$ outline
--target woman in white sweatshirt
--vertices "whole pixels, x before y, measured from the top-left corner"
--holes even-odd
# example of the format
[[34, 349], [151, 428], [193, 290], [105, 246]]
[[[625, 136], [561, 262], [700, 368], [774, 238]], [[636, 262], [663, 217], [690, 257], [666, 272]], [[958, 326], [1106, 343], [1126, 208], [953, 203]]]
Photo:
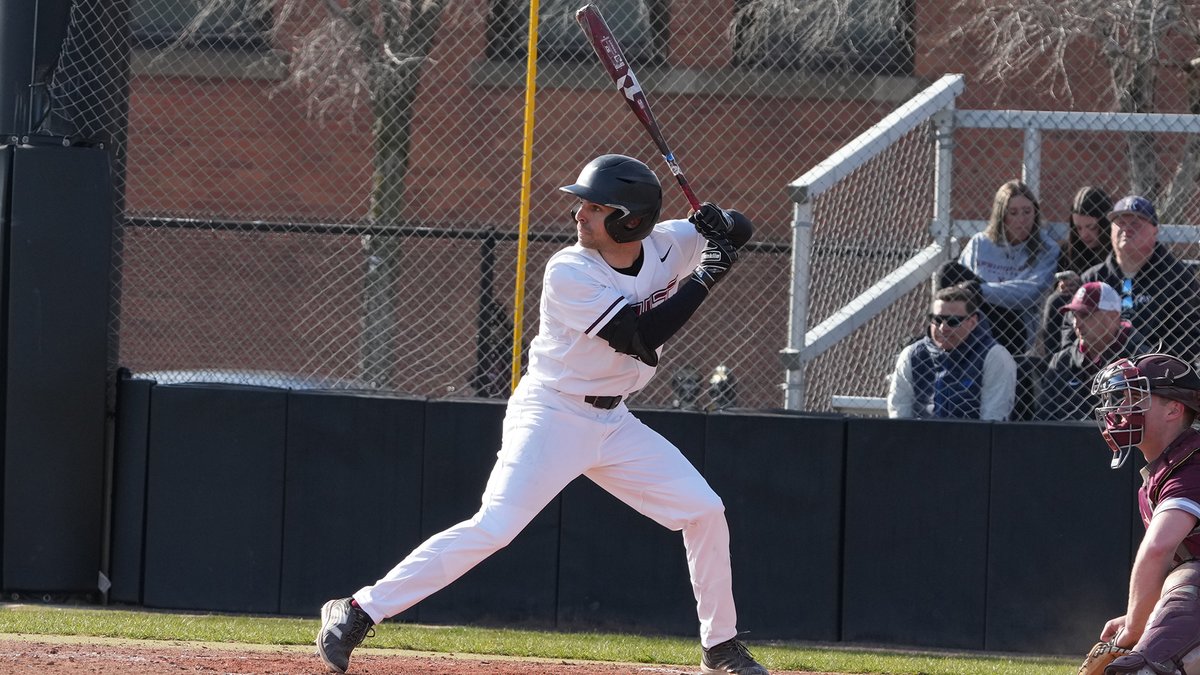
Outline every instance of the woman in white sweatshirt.
[[1012, 180], [1002, 184], [996, 194], [989, 222], [985, 230], [971, 237], [957, 261], [972, 272], [978, 281], [985, 313], [989, 320], [993, 337], [1014, 355], [1027, 353], [1032, 348], [1039, 319], [1038, 313], [1042, 300], [1051, 287], [1059, 253], [1059, 245], [1041, 228], [1040, 209], [1037, 198], [1023, 181]]

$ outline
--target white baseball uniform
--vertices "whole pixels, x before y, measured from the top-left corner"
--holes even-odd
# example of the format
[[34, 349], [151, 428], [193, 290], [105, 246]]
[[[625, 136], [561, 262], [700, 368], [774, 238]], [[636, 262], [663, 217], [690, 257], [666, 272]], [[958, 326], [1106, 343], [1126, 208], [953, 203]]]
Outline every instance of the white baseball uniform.
[[737, 635], [729, 553], [729, 535], [722, 502], [695, 468], [670, 442], [635, 418], [622, 402], [613, 409], [602, 409], [585, 402], [584, 396], [624, 396], [643, 388], [656, 369], [614, 349], [596, 334], [628, 303], [644, 311], [671, 297], [698, 264], [705, 242], [687, 220], [659, 222], [643, 243], [643, 263], [635, 277], [612, 269], [597, 252], [575, 244], [556, 253], [546, 265], [538, 334], [531, 342], [528, 372], [509, 401], [503, 427], [503, 442], [476, 515], [428, 539], [374, 585], [360, 589], [353, 597], [376, 623], [405, 610], [450, 583], [509, 542], [571, 481], [582, 474], [628, 505], [667, 528], [682, 531], [699, 620], [702, 646], [710, 648]]

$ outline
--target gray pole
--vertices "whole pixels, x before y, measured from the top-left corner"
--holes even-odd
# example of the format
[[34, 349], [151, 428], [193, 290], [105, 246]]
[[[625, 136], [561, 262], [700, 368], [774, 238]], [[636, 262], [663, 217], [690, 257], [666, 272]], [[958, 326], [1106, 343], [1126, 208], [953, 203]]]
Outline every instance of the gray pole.
[[786, 373], [784, 407], [788, 410], [803, 410], [805, 401], [804, 365], [802, 359], [806, 339], [811, 269], [812, 223], [812, 201], [794, 204], [792, 259], [792, 276], [790, 292], [789, 334], [788, 345], [781, 353]]
[[34, 66], [34, 49], [36, 28], [37, 2], [0, 2], [0, 134], [7, 136], [21, 135], [29, 132], [30, 120], [30, 95]]
[[0, 2], [0, 133], [4, 136], [20, 136], [32, 132], [41, 118], [48, 100], [45, 89], [48, 85], [52, 67], [60, 50], [66, 33], [71, 4], [71, 0], [24, 0], [20, 1]]

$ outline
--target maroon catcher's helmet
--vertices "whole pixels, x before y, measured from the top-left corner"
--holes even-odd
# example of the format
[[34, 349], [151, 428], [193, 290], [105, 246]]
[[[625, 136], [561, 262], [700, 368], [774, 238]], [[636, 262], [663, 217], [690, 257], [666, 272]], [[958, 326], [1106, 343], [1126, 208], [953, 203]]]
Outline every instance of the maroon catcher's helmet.
[[1200, 413], [1200, 378], [1189, 364], [1179, 358], [1165, 354], [1147, 354], [1129, 358], [1118, 359], [1097, 373], [1090, 392], [1099, 399], [1094, 415], [1103, 436], [1113, 452], [1110, 468], [1116, 469], [1122, 467], [1133, 448], [1140, 444], [1143, 438], [1145, 414], [1151, 407], [1151, 394], [1180, 402], [1195, 412]]

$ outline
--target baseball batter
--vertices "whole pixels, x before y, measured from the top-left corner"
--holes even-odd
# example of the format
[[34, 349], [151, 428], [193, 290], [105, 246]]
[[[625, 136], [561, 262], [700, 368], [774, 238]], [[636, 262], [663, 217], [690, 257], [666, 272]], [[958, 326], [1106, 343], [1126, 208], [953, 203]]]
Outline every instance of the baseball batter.
[[1167, 354], [1149, 354], [1116, 361], [1097, 374], [1091, 391], [1100, 398], [1096, 413], [1103, 435], [1113, 452], [1112, 468], [1119, 468], [1136, 446], [1147, 461], [1138, 495], [1139, 508], [1146, 530], [1131, 571], [1127, 614], [1106, 622], [1097, 645], [1079, 672], [1090, 673], [1154, 675], [1177, 675], [1200, 672], [1200, 512], [1200, 432], [1191, 427], [1200, 411], [1200, 379], [1189, 363]]
[[578, 242], [554, 254], [545, 269], [539, 331], [531, 344], [528, 371], [509, 401], [503, 425], [503, 441], [476, 515], [428, 539], [375, 584], [324, 605], [317, 641], [319, 656], [332, 671], [345, 674], [351, 654], [373, 625], [409, 608], [449, 584], [510, 541], [572, 480], [582, 474], [633, 508], [667, 528], [682, 532], [699, 621], [703, 672], [768, 675], [737, 637], [727, 528], [722, 501], [676, 447], [631, 415], [622, 400], [645, 385], [655, 373], [662, 345], [683, 326], [733, 264], [753, 229], [744, 215], [706, 204], [688, 219], [656, 223], [661, 206], [661, 186], [655, 174], [641, 161], [621, 155], [602, 155], [586, 165], [574, 184], [559, 188], [579, 199], [573, 212]]

